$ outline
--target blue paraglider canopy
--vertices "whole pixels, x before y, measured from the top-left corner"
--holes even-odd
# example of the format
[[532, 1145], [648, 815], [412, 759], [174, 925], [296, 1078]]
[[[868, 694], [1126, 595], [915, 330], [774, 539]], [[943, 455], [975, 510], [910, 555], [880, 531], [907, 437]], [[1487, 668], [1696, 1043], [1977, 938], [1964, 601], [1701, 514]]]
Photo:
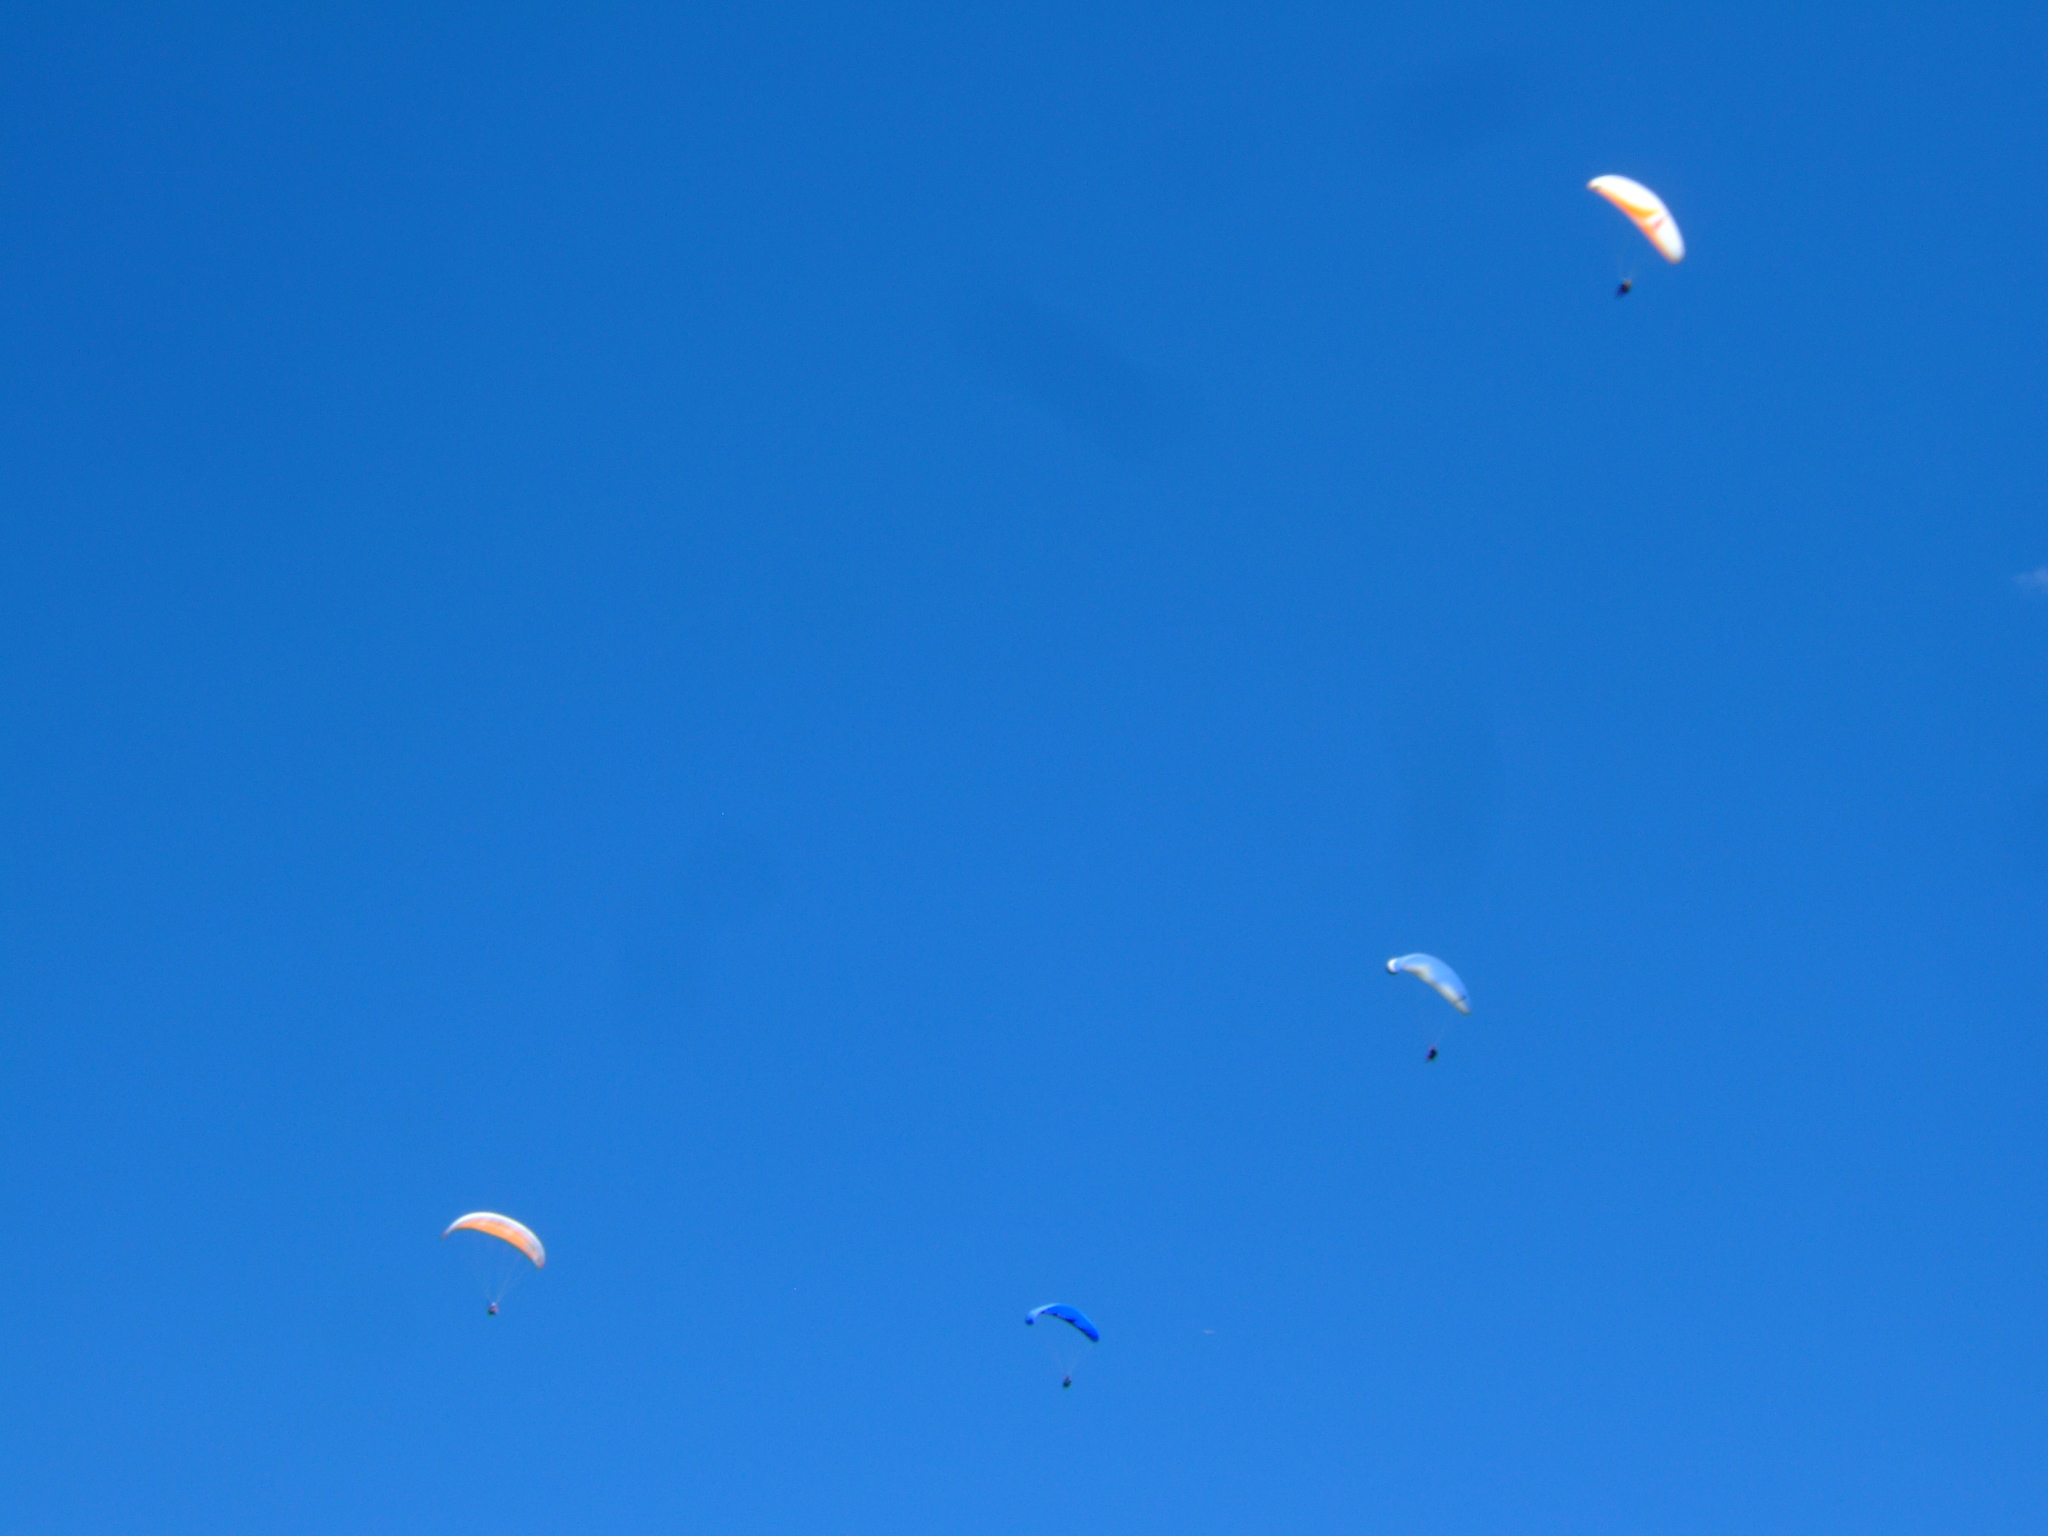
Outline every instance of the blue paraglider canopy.
[[1096, 1327], [1086, 1315], [1071, 1305], [1055, 1303], [1034, 1308], [1025, 1316], [1024, 1323], [1030, 1327], [1041, 1317], [1057, 1318], [1069, 1324], [1093, 1342], [1100, 1343], [1100, 1334]]

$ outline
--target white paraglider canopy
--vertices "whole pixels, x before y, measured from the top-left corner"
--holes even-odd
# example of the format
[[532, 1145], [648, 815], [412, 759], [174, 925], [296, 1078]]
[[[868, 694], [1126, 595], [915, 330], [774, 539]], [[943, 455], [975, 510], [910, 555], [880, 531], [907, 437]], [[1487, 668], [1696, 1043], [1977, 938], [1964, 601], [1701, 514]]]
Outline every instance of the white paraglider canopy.
[[1617, 175], [1601, 175], [1588, 183], [1588, 188], [1603, 197], [1626, 215], [1669, 263], [1677, 264], [1686, 253], [1684, 239], [1669, 209], [1657, 194], [1633, 179]]
[[1430, 955], [1418, 952], [1392, 958], [1386, 963], [1389, 974], [1411, 974], [1426, 983], [1462, 1013], [1469, 1014], [1471, 1010], [1467, 990], [1455, 971], [1442, 960]]

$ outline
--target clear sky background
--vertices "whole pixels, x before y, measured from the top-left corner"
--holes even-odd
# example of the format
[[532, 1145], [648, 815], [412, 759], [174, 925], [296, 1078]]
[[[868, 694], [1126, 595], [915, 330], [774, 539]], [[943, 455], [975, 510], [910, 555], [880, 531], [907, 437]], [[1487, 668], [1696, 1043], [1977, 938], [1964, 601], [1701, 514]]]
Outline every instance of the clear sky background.
[[[2039, 6], [1138, 6], [291, 9], [11, 7], [0, 24], [0, 1513], [10, 1532], [1472, 1533], [2011, 1532], [2047, 1522], [2048, 586], [2043, 446], [2048, 24]], [[531, 1221], [553, 1256], [490, 1320], [442, 1225], [479, 1206]], [[1662, 190], [1692, 246], [1670, 269], [1583, 183], [1612, 171]], [[1020, 1317], [1055, 1298], [1088, 1308], [1106, 1339], [1067, 1393]], [[1382, 962], [1409, 948], [1449, 957], [1477, 1005], [1424, 1065], [1440, 1002]]]

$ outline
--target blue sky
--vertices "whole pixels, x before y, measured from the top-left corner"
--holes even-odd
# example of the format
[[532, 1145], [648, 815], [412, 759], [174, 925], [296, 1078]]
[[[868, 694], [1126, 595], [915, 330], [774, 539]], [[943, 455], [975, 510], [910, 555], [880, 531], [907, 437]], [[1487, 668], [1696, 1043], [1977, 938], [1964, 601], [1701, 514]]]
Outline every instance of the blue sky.
[[[13, 7], [0, 23], [0, 1242], [0, 1487], [14, 1532], [2006, 1532], [2048, 1519], [2043, 917], [2048, 917], [2048, 610], [2043, 480], [2044, 16], [2032, 7], [1143, 7], [226, 10]], [[480, 1205], [531, 1221], [552, 1258], [491, 1320], [439, 1228]], [[1583, 183], [1633, 174], [1671, 200], [1691, 253], [1670, 270]], [[1020, 1318], [1055, 1298], [1087, 1307], [1105, 1341], [1066, 1393]], [[1381, 965], [1409, 948], [1450, 957], [1476, 1000], [1428, 1066], [1436, 999]]]

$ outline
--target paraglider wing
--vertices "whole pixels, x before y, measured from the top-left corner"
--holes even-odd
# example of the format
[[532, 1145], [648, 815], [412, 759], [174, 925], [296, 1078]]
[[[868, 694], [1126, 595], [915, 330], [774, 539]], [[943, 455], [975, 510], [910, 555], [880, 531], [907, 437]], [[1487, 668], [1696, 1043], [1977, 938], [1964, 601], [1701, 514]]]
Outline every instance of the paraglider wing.
[[1055, 1318], [1068, 1323], [1092, 1342], [1099, 1343], [1100, 1335], [1095, 1325], [1078, 1309], [1066, 1304], [1049, 1304], [1031, 1309], [1024, 1320], [1027, 1326], [1033, 1325], [1040, 1317]]
[[1629, 178], [1616, 175], [1601, 175], [1588, 183], [1588, 188], [1605, 198], [1628, 217], [1668, 262], [1675, 264], [1681, 261], [1685, 253], [1685, 243], [1675, 220], [1661, 198], [1645, 186]]
[[1424, 953], [1414, 953], [1389, 959], [1387, 969], [1390, 974], [1410, 973], [1431, 987], [1462, 1013], [1471, 1013], [1467, 990], [1457, 974], [1442, 960]]
[[544, 1267], [546, 1260], [544, 1245], [533, 1231], [517, 1220], [492, 1212], [477, 1212], [460, 1217], [449, 1225], [442, 1235], [444, 1239], [458, 1230], [474, 1231], [500, 1239], [523, 1253], [537, 1269]]

